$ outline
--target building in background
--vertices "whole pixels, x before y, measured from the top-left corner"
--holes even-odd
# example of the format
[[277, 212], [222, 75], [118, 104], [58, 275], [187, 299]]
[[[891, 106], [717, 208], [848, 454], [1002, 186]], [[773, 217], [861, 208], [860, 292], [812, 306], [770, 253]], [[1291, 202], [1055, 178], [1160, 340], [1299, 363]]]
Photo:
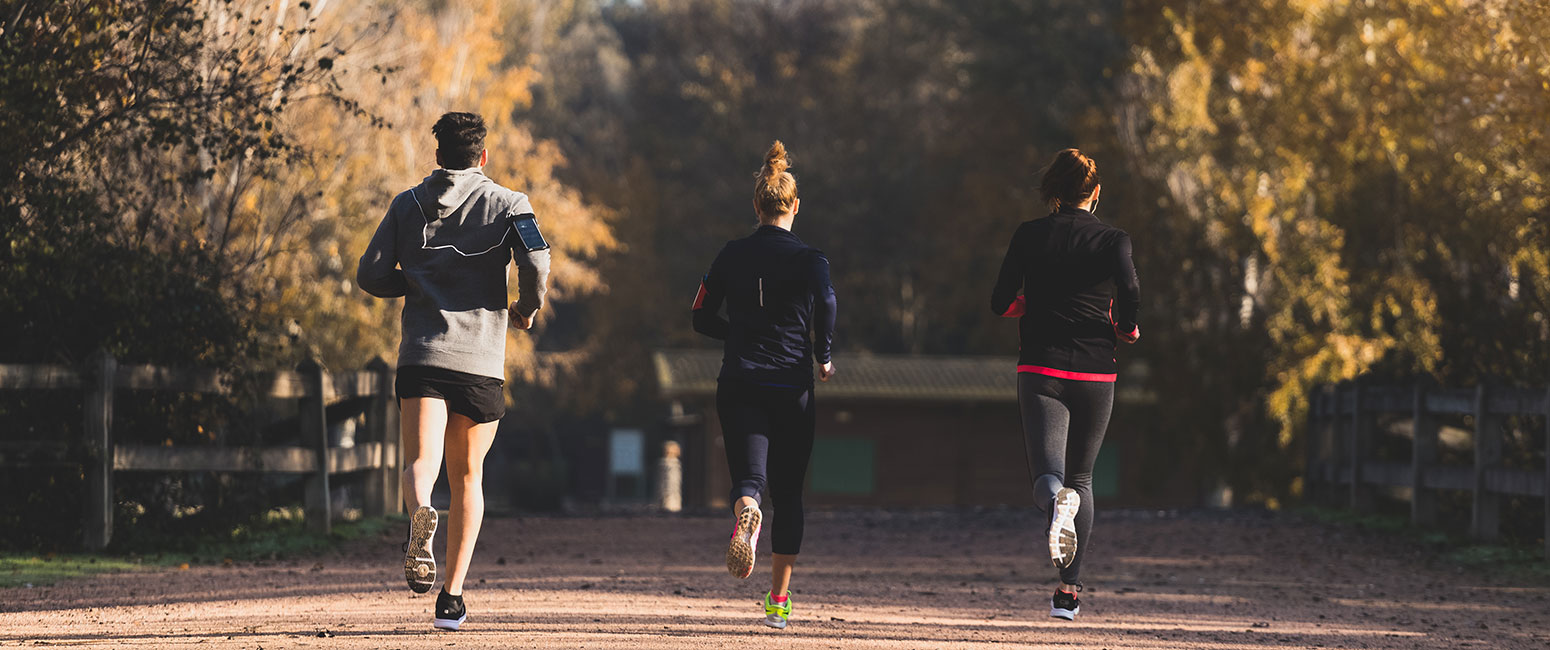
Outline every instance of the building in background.
[[[817, 436], [808, 474], [807, 503], [814, 505], [858, 505], [896, 507], [1032, 505], [1016, 393], [1016, 358], [866, 355], [837, 357], [838, 375], [830, 382], [817, 385]], [[730, 484], [715, 406], [716, 379], [721, 366], [720, 350], [660, 350], [654, 356], [659, 392], [671, 409], [668, 437], [682, 444], [684, 507], [727, 508]], [[1127, 480], [1126, 464], [1134, 461], [1150, 395], [1142, 390], [1146, 372], [1130, 363], [1119, 387], [1114, 419], [1094, 476], [1094, 495], [1116, 504], [1157, 504], [1159, 496], [1136, 480]]]

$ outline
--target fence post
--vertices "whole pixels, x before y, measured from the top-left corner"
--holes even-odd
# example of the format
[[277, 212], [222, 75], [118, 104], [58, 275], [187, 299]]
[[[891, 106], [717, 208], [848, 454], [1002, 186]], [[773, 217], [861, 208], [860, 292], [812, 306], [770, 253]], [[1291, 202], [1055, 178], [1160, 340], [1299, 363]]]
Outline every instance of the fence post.
[[1316, 485], [1320, 478], [1322, 454], [1322, 440], [1319, 415], [1323, 402], [1323, 385], [1314, 388], [1309, 395], [1307, 425], [1305, 437], [1305, 467], [1303, 487], [1303, 498], [1306, 503], [1313, 504], [1317, 503], [1317, 490]]
[[1316, 429], [1317, 395], [1317, 386], [1309, 394], [1304, 442], [1305, 446], [1304, 453], [1305, 458], [1302, 488], [1302, 496], [1305, 503], [1312, 503], [1316, 453], [1314, 439], [1314, 433]]
[[1343, 410], [1345, 401], [1351, 385], [1351, 381], [1343, 381], [1335, 385], [1330, 397], [1329, 425], [1330, 429], [1330, 451], [1332, 468], [1330, 472], [1330, 489], [1331, 505], [1337, 504], [1344, 500], [1349, 501], [1349, 487], [1343, 484], [1349, 479], [1352, 468], [1349, 457], [1351, 449], [1350, 435]]
[[114, 510], [112, 415], [116, 381], [117, 360], [105, 350], [99, 350], [92, 358], [90, 370], [85, 378], [84, 437], [86, 456], [85, 469], [87, 494], [83, 525], [83, 545], [89, 550], [103, 550], [111, 540]]
[[326, 417], [326, 404], [327, 396], [324, 391], [323, 368], [315, 359], [308, 359], [300, 364], [297, 369], [305, 389], [304, 396], [300, 400], [298, 413], [302, 446], [313, 446], [317, 453], [317, 468], [307, 481], [305, 492], [305, 521], [310, 530], [326, 534], [331, 533], [331, 496], [329, 483], [328, 440]]
[[1419, 380], [1414, 387], [1413, 408], [1413, 438], [1411, 480], [1412, 485], [1411, 514], [1413, 525], [1431, 526], [1437, 523], [1437, 497], [1425, 484], [1425, 476], [1428, 468], [1437, 462], [1438, 424], [1426, 409], [1426, 386]]
[[1501, 432], [1489, 412], [1488, 396], [1489, 392], [1483, 381], [1477, 387], [1474, 409], [1475, 414], [1474, 451], [1474, 485], [1472, 513], [1472, 533], [1475, 538], [1483, 540], [1495, 540], [1499, 533], [1500, 497], [1489, 490], [1486, 481], [1487, 472], [1500, 463], [1502, 452]]
[[396, 410], [394, 394], [394, 370], [378, 355], [365, 368], [375, 376], [377, 388], [366, 415], [367, 441], [380, 444], [382, 451], [379, 467], [368, 471], [365, 483], [364, 496], [365, 516], [376, 517], [399, 512], [398, 431], [394, 421]]
[[1356, 512], [1364, 512], [1370, 510], [1372, 503], [1372, 491], [1365, 485], [1361, 467], [1370, 449], [1371, 432], [1369, 426], [1371, 418], [1364, 417], [1363, 406], [1363, 383], [1357, 380], [1352, 387], [1353, 403], [1351, 425], [1350, 448], [1349, 452], [1351, 464], [1350, 475], [1351, 481], [1349, 503], [1352, 510]]

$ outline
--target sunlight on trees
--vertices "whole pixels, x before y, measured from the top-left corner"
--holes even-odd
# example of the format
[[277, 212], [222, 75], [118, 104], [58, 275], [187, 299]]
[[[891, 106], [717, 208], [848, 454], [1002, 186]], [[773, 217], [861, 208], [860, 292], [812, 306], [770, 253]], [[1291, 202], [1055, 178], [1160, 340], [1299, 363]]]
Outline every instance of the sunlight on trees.
[[[508, 62], [503, 43], [501, 2], [448, 2], [435, 11], [406, 7], [390, 15], [372, 6], [356, 6], [325, 15], [322, 29], [338, 30], [338, 40], [357, 44], [334, 64], [340, 69], [340, 93], [359, 100], [359, 109], [379, 121], [378, 125], [324, 103], [296, 113], [286, 125], [313, 155], [310, 160], [268, 186], [256, 190], [255, 210], [271, 210], [294, 195], [308, 197], [308, 233], [274, 261], [270, 280], [277, 299], [264, 307], [272, 318], [295, 318], [306, 347], [337, 367], [353, 367], [378, 354], [392, 358], [397, 338], [398, 302], [366, 300], [353, 285], [354, 264], [393, 195], [416, 183], [436, 167], [430, 126], [444, 111], [473, 110], [485, 116], [489, 126], [487, 174], [493, 179], [528, 194], [554, 247], [551, 301], [573, 301], [605, 289], [593, 265], [598, 257], [617, 246], [604, 209], [591, 203], [554, 176], [564, 157], [553, 143], [535, 138], [512, 114], [532, 101], [530, 89], [536, 74], [530, 64]], [[531, 382], [547, 375], [536, 363], [531, 335], [510, 336], [507, 366]]]
[[[1265, 406], [1278, 429], [1281, 450], [1293, 444], [1312, 384], [1348, 379], [1373, 369], [1390, 374], [1433, 373], [1446, 380], [1543, 381], [1523, 360], [1545, 357], [1545, 173], [1550, 161], [1543, 125], [1550, 123], [1550, 53], [1527, 35], [1548, 33], [1550, 15], [1542, 3], [1476, 2], [1309, 2], [1288, 6], [1270, 2], [1250, 9], [1220, 2], [1157, 2], [1162, 22], [1135, 47], [1133, 100], [1146, 108], [1148, 120], [1138, 125], [1136, 157], [1211, 241], [1210, 264], [1232, 275], [1253, 305], [1250, 345], [1264, 344]], [[1229, 309], [1188, 299], [1191, 312]], [[1526, 278], [1533, 290], [1511, 289]]]
[[1105, 188], [1101, 218], [1127, 230], [1136, 244], [1147, 339], [1119, 359], [1146, 361], [1157, 406], [1145, 414], [1169, 462], [1198, 463], [1202, 482], [1225, 481], [1252, 502], [1291, 497], [1308, 394], [1317, 384], [1362, 376], [1541, 384], [1550, 353], [1550, 77], [1550, 3], [1499, 0], [1230, 2], [1223, 0], [863, 0], [590, 2], [586, 0], [234, 0], [228, 3], [68, 0], [0, 8], [0, 234], [0, 313], [10, 361], [77, 362], [104, 345], [124, 359], [240, 368], [287, 367], [310, 355], [339, 370], [394, 353], [399, 303], [366, 298], [353, 284], [353, 265], [391, 198], [435, 168], [431, 123], [445, 110], [479, 110], [490, 123], [490, 178], [529, 194], [555, 249], [552, 299], [537, 332], [512, 336], [506, 363], [516, 379], [564, 389], [524, 393], [537, 420], [659, 418], [648, 356], [653, 348], [705, 345], [688, 330], [686, 304], [717, 247], [753, 226], [749, 195], [759, 153], [776, 137], [790, 145], [804, 202], [796, 233], [829, 253], [840, 298], [839, 353], [1011, 354], [1014, 326], [989, 316], [983, 304], [1006, 239], [1019, 222], [1045, 214], [1033, 186], [1053, 151], [1078, 145], [1099, 160]]

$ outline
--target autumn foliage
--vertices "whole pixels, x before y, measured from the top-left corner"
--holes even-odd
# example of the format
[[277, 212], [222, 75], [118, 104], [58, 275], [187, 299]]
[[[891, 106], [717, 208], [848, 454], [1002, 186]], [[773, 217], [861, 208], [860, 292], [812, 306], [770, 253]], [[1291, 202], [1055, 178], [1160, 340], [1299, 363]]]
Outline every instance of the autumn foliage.
[[354, 264], [391, 197], [434, 169], [430, 124], [445, 110], [478, 110], [490, 123], [488, 175], [529, 195], [554, 249], [554, 302], [535, 333], [511, 337], [507, 364], [530, 423], [553, 433], [584, 419], [660, 422], [648, 353], [655, 348], [706, 345], [688, 329], [687, 303], [715, 250], [754, 225], [748, 179], [772, 139], [792, 148], [803, 199], [796, 233], [829, 253], [841, 306], [836, 363], [860, 353], [1013, 354], [1016, 330], [983, 308], [1000, 254], [1018, 222], [1043, 215], [1035, 172], [1057, 150], [1076, 145], [1100, 162], [1105, 184], [1099, 217], [1127, 230], [1135, 243], [1147, 339], [1120, 358], [1122, 367], [1146, 366], [1154, 456], [1135, 468], [1145, 481], [1190, 480], [1201, 494], [1224, 484], [1249, 501], [1274, 504], [1297, 496], [1303, 415], [1313, 386], [1360, 376], [1543, 384], [1550, 380], [1550, 132], [1550, 12], [1545, 3], [1490, 0], [1331, 1], [823, 0], [236, 2], [71, 0], [7, 5], [0, 22], [0, 332], [0, 362], [77, 362], [101, 346], [130, 361], [254, 368], [290, 366], [311, 355], [340, 370], [393, 354], [398, 303], [369, 299], [351, 283]]

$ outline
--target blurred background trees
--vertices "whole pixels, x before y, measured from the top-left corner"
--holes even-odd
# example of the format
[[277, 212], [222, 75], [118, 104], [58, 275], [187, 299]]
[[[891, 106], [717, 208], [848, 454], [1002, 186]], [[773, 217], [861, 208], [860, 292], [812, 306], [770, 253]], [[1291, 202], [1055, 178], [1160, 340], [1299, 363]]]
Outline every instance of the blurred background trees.
[[429, 125], [443, 110], [480, 110], [491, 123], [491, 178], [530, 194], [556, 251], [555, 300], [536, 334], [511, 339], [512, 398], [551, 434], [581, 420], [645, 422], [660, 418], [648, 355], [654, 347], [708, 346], [687, 328], [687, 303], [715, 250], [754, 226], [748, 196], [761, 151], [776, 137], [789, 145], [804, 198], [797, 234], [830, 253], [841, 302], [840, 356], [866, 353], [1011, 354], [1016, 327], [985, 310], [991, 278], [1016, 224], [1046, 213], [1035, 197], [1037, 171], [1057, 149], [1078, 145], [1099, 160], [1107, 192], [1098, 216], [1131, 232], [1144, 286], [1143, 343], [1121, 354], [1148, 362], [1165, 452], [1150, 461], [1159, 477], [1184, 460], [1201, 467], [1199, 494], [1230, 486], [1243, 502], [1274, 504], [1297, 494], [1302, 419], [1310, 386], [1360, 375], [1547, 383], [1550, 196], [1546, 192], [1550, 111], [1550, 15], [1545, 2], [1443, 1], [1010, 0], [988, 3], [935, 0], [492, 0], [9, 2], [0, 7], [0, 227], [0, 359], [74, 363], [99, 346], [138, 362], [284, 368], [311, 354], [342, 370], [394, 352], [398, 304], [370, 299], [353, 287], [353, 265], [389, 199], [434, 168]]
[[1182, 255], [1165, 263], [1180, 272], [1176, 338], [1160, 352], [1199, 383], [1181, 385], [1178, 399], [1227, 424], [1216, 453], [1227, 477], [1257, 500], [1283, 494], [1295, 475], [1294, 452], [1310, 386], [1370, 372], [1392, 378], [1427, 373], [1444, 382], [1546, 383], [1547, 344], [1547, 175], [1550, 163], [1545, 133], [1550, 113], [1550, 53], [1536, 37], [1550, 27], [1546, 3], [1466, 2], [1139, 3], [1127, 16], [1135, 46], [1125, 89], [1131, 112], [1121, 130], [1128, 151], [1146, 177], [1165, 187], [1152, 231], [1191, 232], [1199, 243], [1187, 250], [1144, 246], [1146, 255]]

